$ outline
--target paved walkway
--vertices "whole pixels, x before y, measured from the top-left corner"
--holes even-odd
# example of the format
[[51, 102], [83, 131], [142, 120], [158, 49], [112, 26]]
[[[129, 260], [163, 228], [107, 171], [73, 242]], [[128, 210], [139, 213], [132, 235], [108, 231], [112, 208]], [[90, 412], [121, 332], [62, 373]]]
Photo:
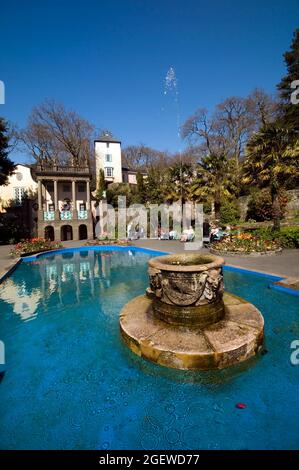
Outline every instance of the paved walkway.
[[[248, 257], [237, 256], [231, 257], [224, 257], [227, 265], [229, 265], [276, 275], [283, 277], [299, 277], [299, 250], [282, 250], [284, 251], [280, 254], [272, 256]], [[169, 241], [151, 240], [148, 239], [144, 240], [139, 240], [133, 243], [135, 245], [141, 247], [172, 253], [177, 253], [184, 250], [184, 245], [178, 241]], [[16, 259], [10, 257], [9, 253], [12, 246], [4, 245], [6, 246], [0, 246], [0, 278], [16, 263]], [[74, 247], [84, 245], [84, 242], [72, 242], [63, 242], [65, 247]], [[206, 253], [209, 251], [205, 248], [200, 251]]]
[[[263, 272], [276, 275], [283, 277], [299, 277], [299, 250], [294, 249], [290, 250], [283, 250], [281, 254], [270, 256], [260, 256], [256, 257], [244, 256], [223, 256], [227, 265]], [[137, 246], [163, 251], [171, 253], [176, 253], [184, 251], [184, 244], [177, 241], [166, 241], [152, 240], [146, 239], [148, 240], [139, 240], [133, 243]], [[208, 249], [204, 248], [200, 252], [208, 253]]]
[[12, 247], [13, 246], [8, 245], [0, 245], [0, 279], [16, 264], [17, 260], [18, 259], [12, 258], [9, 254]]

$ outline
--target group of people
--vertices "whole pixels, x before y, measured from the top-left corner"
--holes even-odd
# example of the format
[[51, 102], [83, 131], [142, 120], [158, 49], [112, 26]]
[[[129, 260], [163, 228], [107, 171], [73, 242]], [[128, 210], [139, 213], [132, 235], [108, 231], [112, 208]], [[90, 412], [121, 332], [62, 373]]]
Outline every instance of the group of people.
[[211, 223], [211, 225], [207, 219], [203, 224], [203, 238], [205, 242], [211, 243], [215, 241], [220, 241], [224, 238], [230, 234], [231, 228], [230, 226], [218, 226], [217, 224]]
[[[211, 224], [207, 218], [203, 223], [203, 240], [204, 244], [208, 244], [213, 242], [221, 240], [229, 234], [231, 230], [231, 226], [219, 226], [211, 221]], [[180, 234], [175, 230], [166, 231], [159, 226], [155, 233], [155, 238], [158, 238], [160, 240], [178, 240], [182, 242], [192, 242], [195, 237], [195, 232], [191, 224], [188, 229], [183, 230], [182, 234]], [[136, 240], [145, 237], [145, 232], [143, 227], [138, 224], [134, 225], [130, 222], [127, 227], [127, 236], [129, 240]]]

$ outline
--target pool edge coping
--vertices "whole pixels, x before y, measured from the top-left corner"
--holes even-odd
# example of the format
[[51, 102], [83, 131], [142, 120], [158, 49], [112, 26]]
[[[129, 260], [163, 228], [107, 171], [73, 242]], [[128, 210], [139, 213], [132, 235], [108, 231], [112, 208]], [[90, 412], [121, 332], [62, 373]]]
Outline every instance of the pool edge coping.
[[22, 261], [22, 258], [17, 258], [16, 260], [6, 268], [3, 269], [0, 273], [0, 284], [8, 277], [9, 277]]

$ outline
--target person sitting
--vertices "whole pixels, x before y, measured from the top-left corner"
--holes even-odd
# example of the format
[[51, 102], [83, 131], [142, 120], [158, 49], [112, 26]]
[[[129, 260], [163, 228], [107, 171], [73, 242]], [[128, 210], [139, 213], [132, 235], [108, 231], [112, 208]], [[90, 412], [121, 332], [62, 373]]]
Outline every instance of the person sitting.
[[180, 239], [181, 242], [192, 242], [194, 240], [195, 234], [194, 230], [193, 230], [192, 226], [189, 226], [189, 229], [183, 231], [183, 232]]
[[176, 231], [177, 230], [171, 230], [169, 233], [169, 238], [170, 240], [174, 240], [178, 239], [178, 235]]
[[169, 234], [168, 232], [163, 230], [164, 229], [161, 229], [160, 236], [160, 240], [168, 240], [169, 238]]

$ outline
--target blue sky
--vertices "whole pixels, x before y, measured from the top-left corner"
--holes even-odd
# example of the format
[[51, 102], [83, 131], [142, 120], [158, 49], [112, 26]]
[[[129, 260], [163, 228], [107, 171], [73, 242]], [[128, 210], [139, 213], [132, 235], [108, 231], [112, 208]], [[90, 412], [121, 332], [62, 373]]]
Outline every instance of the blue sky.
[[[0, 17], [0, 78], [6, 85], [6, 103], [0, 106], [0, 114], [23, 128], [33, 106], [48, 98], [54, 98], [93, 122], [97, 128], [109, 128], [125, 145], [143, 143], [164, 150], [177, 151], [182, 145], [177, 137], [175, 104], [172, 97], [163, 95], [165, 75], [170, 66], [174, 66], [178, 82], [181, 120], [183, 121], [199, 107], [211, 109], [220, 101], [231, 95], [244, 96], [257, 86], [271, 93], [285, 71], [282, 55], [289, 47], [294, 29], [299, 26], [298, 0], [262, 0], [240, 1], [218, 0], [211, 2], [200, 0], [88, 0], [81, 1], [50, 0], [11, 0], [1, 4]], [[24, 155], [14, 155], [20, 161], [29, 159]]]

